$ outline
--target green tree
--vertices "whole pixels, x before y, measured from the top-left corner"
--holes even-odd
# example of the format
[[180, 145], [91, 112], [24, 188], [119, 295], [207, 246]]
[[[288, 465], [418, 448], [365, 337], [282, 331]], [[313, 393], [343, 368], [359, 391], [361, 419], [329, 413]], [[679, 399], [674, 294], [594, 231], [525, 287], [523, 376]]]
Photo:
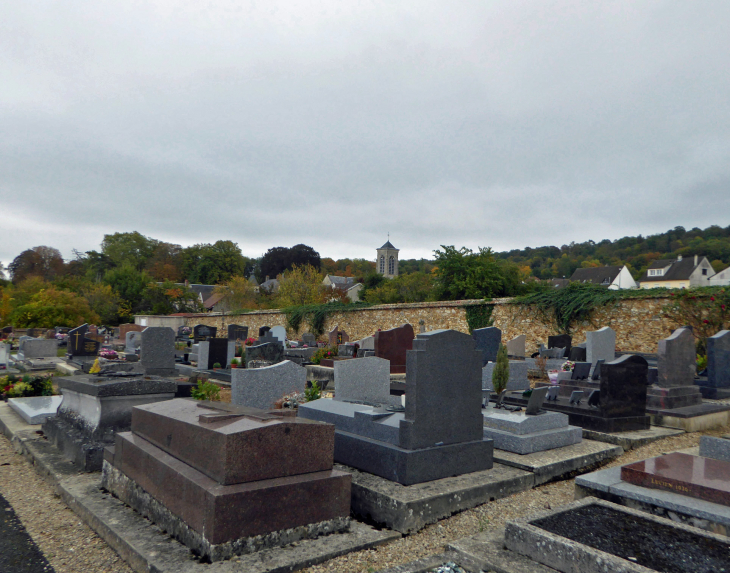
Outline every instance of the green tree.
[[295, 265], [304, 266], [309, 265], [318, 270], [321, 268], [321, 258], [318, 252], [311, 247], [302, 244], [298, 244], [291, 248], [279, 247], [275, 247], [268, 250], [263, 256], [259, 262], [257, 277], [259, 282], [263, 282], [267, 276], [273, 278], [287, 270], [293, 269]]
[[47, 281], [52, 280], [58, 276], [62, 275], [64, 271], [64, 262], [60, 252], [55, 248], [44, 246], [39, 246], [24, 251], [13, 260], [8, 266], [8, 270], [12, 276], [12, 281], [16, 284], [30, 277], [39, 277]]
[[330, 292], [328, 288], [322, 284], [323, 277], [317, 268], [311, 265], [295, 265], [292, 270], [288, 271], [285, 275], [280, 277], [280, 286], [276, 297], [280, 308], [284, 308], [292, 306], [323, 303]]
[[480, 248], [477, 253], [465, 247], [458, 250], [453, 246], [442, 246], [443, 251], [439, 250], [434, 251], [437, 266], [436, 275], [436, 291], [439, 300], [454, 300], [511, 296], [519, 294], [520, 290], [519, 268], [512, 262], [496, 260], [490, 248]]
[[81, 294], [87, 301], [91, 310], [97, 314], [102, 324], [107, 325], [119, 325], [120, 313], [124, 315], [127, 309], [124, 304], [122, 298], [114, 291], [110, 285], [98, 283], [89, 283], [81, 288]]
[[140, 271], [146, 267], [148, 260], [152, 258], [159, 244], [159, 241], [144, 236], [137, 231], [124, 233], [116, 233], [104, 236], [101, 246], [101, 252], [117, 267], [128, 265]]
[[128, 263], [123, 266], [107, 271], [104, 277], [104, 283], [110, 286], [122, 299], [128, 303], [130, 312], [134, 314], [146, 309], [143, 295], [148, 284], [153, 282], [151, 278], [147, 273], [138, 270], [133, 266]]
[[202, 284], [220, 284], [226, 282], [233, 276], [245, 274], [247, 267], [250, 267], [250, 260], [243, 256], [237, 244], [231, 241], [221, 241], [211, 244], [199, 244], [183, 249], [182, 254], [184, 275], [191, 283]]
[[10, 321], [15, 327], [24, 328], [52, 328], [56, 326], [74, 327], [86, 322], [93, 323], [99, 322], [99, 316], [92, 311], [86, 299], [72, 292], [57, 290], [52, 285], [32, 296], [29, 302], [15, 308], [10, 317]]
[[415, 272], [399, 276], [389, 280], [384, 278], [377, 287], [365, 290], [365, 294], [361, 296], [361, 299], [374, 304], [388, 304], [422, 302], [430, 300], [435, 296], [433, 274], [420, 272]]
[[492, 374], [492, 382], [494, 390], [497, 394], [501, 393], [506, 388], [509, 378], [509, 361], [506, 346], [502, 344], [500, 344]]
[[246, 309], [254, 309], [259, 307], [259, 296], [254, 285], [246, 278], [242, 276], [235, 276], [224, 283], [215, 287], [214, 293], [222, 295], [221, 306], [230, 311], [236, 311]]

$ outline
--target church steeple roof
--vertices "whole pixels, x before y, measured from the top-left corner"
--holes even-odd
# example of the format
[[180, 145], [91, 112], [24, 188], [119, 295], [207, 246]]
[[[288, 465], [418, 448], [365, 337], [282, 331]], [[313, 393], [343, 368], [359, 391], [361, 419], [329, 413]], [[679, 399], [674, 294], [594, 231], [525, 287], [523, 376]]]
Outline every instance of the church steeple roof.
[[387, 249], [398, 250], [393, 246], [389, 240], [379, 249]]

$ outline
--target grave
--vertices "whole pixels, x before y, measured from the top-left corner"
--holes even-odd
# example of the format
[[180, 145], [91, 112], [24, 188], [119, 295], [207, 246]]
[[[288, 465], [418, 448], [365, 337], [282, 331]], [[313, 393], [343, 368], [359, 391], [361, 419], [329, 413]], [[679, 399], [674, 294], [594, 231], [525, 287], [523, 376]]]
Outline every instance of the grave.
[[335, 436], [335, 461], [405, 485], [415, 484], [461, 474], [485, 470], [492, 467], [492, 442], [483, 438], [483, 418], [481, 414], [481, 354], [474, 346], [474, 341], [469, 335], [449, 330], [438, 330], [418, 335], [407, 355], [406, 396], [405, 412], [389, 411], [385, 408], [323, 399], [300, 405], [298, 416], [333, 423], [337, 429]]
[[352, 358], [356, 357], [358, 349], [357, 345], [354, 343], [347, 343], [338, 345], [338, 357], [345, 358]]
[[195, 343], [212, 338], [215, 338], [217, 334], [217, 327], [211, 327], [206, 325], [198, 324], [193, 327], [193, 342]]
[[727, 424], [730, 419], [730, 405], [718, 403], [703, 403], [700, 387], [695, 384], [696, 359], [694, 338], [689, 328], [679, 328], [669, 338], [659, 341], [657, 361], [657, 380], [655, 385], [650, 387], [647, 393], [647, 410], [652, 416], [652, 424], [682, 429], [686, 431], [697, 431]]
[[287, 360], [274, 365], [260, 368], [235, 369], [231, 370], [231, 400], [233, 404], [256, 408], [269, 409], [274, 408], [274, 403], [286, 394], [294, 392], [304, 392], [306, 384], [307, 369]]
[[316, 338], [313, 334], [309, 333], [303, 333], [302, 336], [302, 342], [309, 347], [316, 347], [317, 345]]
[[245, 357], [247, 366], [252, 360], [265, 360], [272, 363], [277, 363], [283, 361], [284, 351], [284, 346], [280, 343], [278, 339], [274, 337], [267, 331], [263, 336], [259, 338], [257, 345], [247, 346], [245, 350]]
[[136, 324], [129, 323], [123, 324], [119, 326], [119, 333], [118, 337], [122, 340], [126, 340], [126, 334], [129, 332], [142, 332], [145, 327]]
[[263, 326], [259, 328], [258, 332], [258, 336], [261, 337], [265, 336], [267, 332], [269, 332], [271, 328], [272, 327], [267, 326]]
[[141, 346], [141, 331], [130, 331], [125, 334], [125, 352], [131, 354], [136, 354], [140, 350]]
[[[508, 390], [526, 390], [530, 389], [530, 383], [528, 379], [528, 365], [526, 361], [509, 360], [509, 377], [506, 388]], [[493, 371], [496, 365], [493, 361], [482, 367], [482, 390], [490, 392], [494, 391], [492, 379]]]
[[117, 434], [115, 449], [105, 459], [102, 486], [175, 537], [197, 554], [213, 562], [232, 557], [349, 530], [351, 477], [333, 468], [332, 458], [334, 429], [328, 425], [272, 412], [220, 403], [199, 403], [180, 399], [134, 408], [131, 431]]
[[0, 341], [0, 365], [5, 366], [9, 363], [10, 356], [11, 352], [10, 349], [10, 345]]
[[340, 330], [337, 324], [328, 334], [328, 344], [330, 347], [334, 347], [344, 343], [349, 342], [349, 337], [344, 330]]
[[60, 396], [38, 396], [36, 397], [14, 398], [7, 399], [8, 404], [17, 414], [21, 416], [26, 423], [31, 425], [42, 424], [49, 418], [55, 416], [63, 398]]
[[569, 356], [570, 351], [572, 344], [572, 337], [567, 334], [563, 334], [559, 335], [548, 336], [548, 349], [564, 349], [564, 353], [563, 356]]
[[170, 327], [147, 327], [140, 335], [141, 340], [140, 357], [140, 362], [145, 374], [153, 376], [172, 376], [176, 375], [175, 363], [175, 333]]
[[373, 406], [388, 405], [399, 406], [402, 399], [398, 396], [390, 396], [390, 367], [388, 361], [377, 357], [368, 357], [344, 361], [338, 361], [334, 363], [334, 375], [335, 401], [359, 403]]
[[699, 455], [703, 457], [710, 458], [727, 462], [730, 462], [730, 436], [726, 436], [721, 438], [704, 435], [700, 437]]
[[235, 341], [239, 340], [243, 342], [248, 338], [248, 327], [235, 324], [231, 324], [227, 326], [228, 338], [229, 341]]
[[69, 331], [67, 341], [67, 350], [68, 354], [75, 358], [80, 357], [96, 357], [98, 353], [100, 346], [99, 342], [91, 339], [86, 336], [89, 328], [89, 324], [84, 324]]
[[526, 335], [522, 334], [524, 335], [519, 335], [508, 341], [507, 341], [506, 345], [508, 356], [516, 358], [524, 358], [526, 355]]
[[581, 344], [573, 345], [570, 350], [569, 355], [567, 359], [573, 362], [584, 362], [587, 360], [587, 356], [586, 343]]
[[275, 326], [270, 329], [271, 335], [279, 341], [283, 345], [285, 345], [287, 339], [287, 335], [286, 330], [283, 326]]
[[18, 358], [21, 360], [36, 358], [57, 358], [58, 342], [56, 339], [35, 338], [31, 338], [23, 341], [19, 346]]
[[730, 331], [724, 330], [717, 333], [713, 336], [707, 338], [707, 378], [696, 381], [704, 398], [715, 399], [721, 399], [730, 398]]
[[586, 361], [594, 365], [599, 360], [606, 362], [610, 362], [615, 360], [616, 333], [609, 327], [604, 327], [596, 331], [592, 331], [586, 332]]
[[407, 372], [406, 367], [407, 363], [406, 359], [407, 351], [412, 349], [414, 337], [414, 332], [411, 324], [404, 324], [403, 326], [384, 331], [377, 331], [374, 336], [374, 356], [388, 360], [390, 363], [391, 374], [402, 374]]
[[[545, 409], [559, 412], [569, 415], [569, 424], [589, 430], [609, 433], [650, 429], [650, 418], [646, 414], [646, 399], [648, 366], [646, 360], [640, 356], [624, 355], [618, 359], [603, 365], [600, 383], [594, 384], [589, 381], [571, 380], [564, 383], [556, 400], [552, 400], [544, 405]], [[519, 394], [512, 393], [504, 400], [508, 403], [524, 406], [528, 401]], [[597, 407], [589, 405], [587, 399], [593, 389], [600, 391]], [[571, 403], [570, 397], [575, 391], [584, 392], [580, 403]]]
[[501, 342], [502, 331], [496, 327], [485, 327], [487, 328], [475, 329], [471, 335], [474, 339], [476, 348], [482, 353], [482, 367], [491, 362], [496, 362], [497, 353]]
[[212, 370], [215, 364], [219, 364], [221, 368], [226, 368], [229, 351], [229, 346], [236, 343], [227, 339], [219, 338], [211, 338], [200, 342], [199, 341], [197, 351], [197, 366], [199, 369]]
[[64, 398], [56, 416], [47, 420], [43, 425], [43, 431], [48, 440], [60, 450], [64, 457], [75, 463], [83, 471], [100, 471], [102, 464], [103, 448], [114, 443], [114, 432], [129, 430], [133, 406], [172, 399], [178, 386], [175, 381], [164, 378], [125, 373], [107, 375], [82, 375], [54, 378]]

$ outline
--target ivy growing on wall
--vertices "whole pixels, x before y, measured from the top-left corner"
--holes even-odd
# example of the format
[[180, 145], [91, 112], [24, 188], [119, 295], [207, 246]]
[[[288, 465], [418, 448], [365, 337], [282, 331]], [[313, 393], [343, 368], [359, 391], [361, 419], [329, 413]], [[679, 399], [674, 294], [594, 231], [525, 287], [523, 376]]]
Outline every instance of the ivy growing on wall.
[[491, 304], [482, 304], [478, 305], [464, 306], [466, 317], [466, 319], [470, 333], [476, 329], [488, 327], [493, 325], [492, 315], [494, 306]]
[[321, 336], [324, 332], [324, 326], [329, 315], [334, 313], [353, 312], [373, 305], [363, 302], [346, 304], [341, 302], [332, 302], [325, 304], [302, 305], [289, 307], [280, 310], [286, 315], [288, 327], [297, 332], [305, 321], [309, 326], [310, 332], [316, 336]]

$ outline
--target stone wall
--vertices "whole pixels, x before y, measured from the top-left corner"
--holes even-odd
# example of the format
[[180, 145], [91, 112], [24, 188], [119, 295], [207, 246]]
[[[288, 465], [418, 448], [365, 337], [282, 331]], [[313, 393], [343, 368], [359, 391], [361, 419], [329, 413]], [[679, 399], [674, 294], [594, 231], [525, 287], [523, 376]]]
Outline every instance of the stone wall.
[[[449, 302], [379, 305], [350, 312], [336, 313], [329, 315], [325, 323], [325, 332], [330, 331], [337, 325], [346, 331], [353, 341], [372, 335], [378, 329], [384, 330], [396, 327], [408, 322], [419, 332], [419, 320], [423, 320], [427, 330], [450, 329], [468, 332], [466, 307], [485, 303], [481, 299]], [[657, 341], [668, 336], [678, 326], [661, 316], [661, 308], [668, 302], [665, 297], [658, 298], [625, 300], [597, 309], [590, 323], [576, 325], [572, 333], [574, 343], [585, 342], [585, 332], [608, 326], [617, 332], [617, 350], [656, 353]], [[534, 352], [540, 342], [545, 343], [549, 335], [558, 334], [554, 326], [544, 323], [532, 307], [510, 304], [508, 298], [491, 302], [494, 306], [492, 317], [494, 324], [502, 330], [504, 342], [520, 334], [527, 335], [526, 348], [529, 352]], [[290, 338], [297, 338], [309, 328], [305, 322], [297, 333], [287, 327], [286, 315], [276, 310], [265, 310], [242, 315], [210, 314], [190, 315], [185, 318], [186, 325], [204, 324], [218, 327], [218, 335], [225, 338], [228, 324], [240, 324], [249, 327], [250, 336], [257, 336], [259, 327], [280, 325], [286, 327]], [[326, 333], [318, 339], [326, 340]]]

